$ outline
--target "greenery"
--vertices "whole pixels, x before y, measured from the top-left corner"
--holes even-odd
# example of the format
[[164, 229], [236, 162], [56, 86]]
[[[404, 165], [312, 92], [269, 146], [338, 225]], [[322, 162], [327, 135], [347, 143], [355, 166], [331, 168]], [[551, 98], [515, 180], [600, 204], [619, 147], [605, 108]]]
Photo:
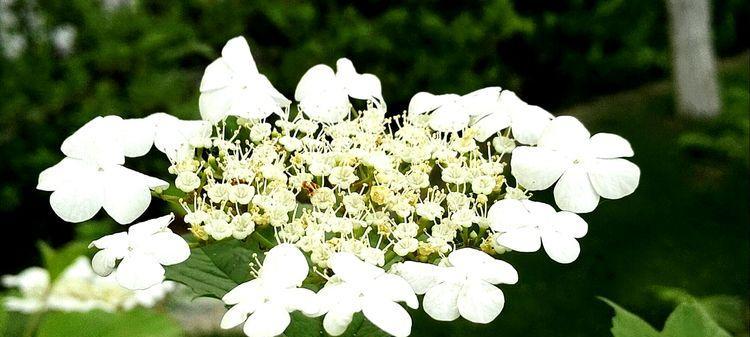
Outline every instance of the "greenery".
[[738, 331], [737, 326], [747, 326], [747, 304], [738, 298], [722, 296], [715, 296], [703, 298], [695, 298], [681, 290], [667, 288], [660, 291], [661, 296], [677, 302], [677, 306], [667, 319], [663, 329], [660, 333], [648, 323], [637, 316], [607, 299], [601, 299], [615, 310], [615, 315], [612, 320], [612, 327], [611, 332], [614, 337], [731, 337], [730, 331], [737, 336], [747, 336], [747, 331], [743, 332], [741, 327]]

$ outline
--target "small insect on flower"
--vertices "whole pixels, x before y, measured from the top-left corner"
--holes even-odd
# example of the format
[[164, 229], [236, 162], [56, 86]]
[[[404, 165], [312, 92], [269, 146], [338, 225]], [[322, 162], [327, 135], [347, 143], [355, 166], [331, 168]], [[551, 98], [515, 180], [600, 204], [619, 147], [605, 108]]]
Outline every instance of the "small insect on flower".
[[319, 187], [318, 184], [314, 183], [316, 182], [305, 181], [303, 182], [302, 183], [302, 189], [304, 189], [311, 198]]

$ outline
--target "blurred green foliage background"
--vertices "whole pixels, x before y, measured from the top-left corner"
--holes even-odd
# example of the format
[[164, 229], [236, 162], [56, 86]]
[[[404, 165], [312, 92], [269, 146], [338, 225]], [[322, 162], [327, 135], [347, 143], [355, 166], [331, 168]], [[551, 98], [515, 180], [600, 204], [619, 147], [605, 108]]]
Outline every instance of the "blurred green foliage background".
[[[198, 85], [203, 71], [229, 38], [243, 34], [249, 41], [260, 70], [289, 98], [304, 70], [317, 63], [333, 64], [338, 57], [350, 57], [360, 71], [379, 75], [390, 108], [404, 110], [411, 96], [419, 91], [464, 93], [495, 84], [517, 91], [522, 98], [558, 114], [573, 114], [583, 119], [593, 132], [619, 132], [632, 142], [643, 174], [640, 190], [622, 201], [603, 203], [594, 214], [584, 216], [592, 228], [583, 242], [582, 257], [571, 266], [556, 265], [540, 254], [510, 257], [522, 275], [519, 285], [504, 288], [508, 302], [504, 314], [489, 326], [436, 323], [415, 312], [414, 336], [608, 336], [610, 309], [594, 298], [599, 294], [630, 307], [658, 327], [672, 308], [653, 299], [652, 286], [679, 286], [697, 295], [724, 294], [748, 298], [749, 248], [748, 113], [748, 54], [721, 62], [723, 114], [714, 122], [685, 121], [675, 116], [669, 74], [670, 59], [665, 3], [651, 0], [479, 1], [312, 1], [246, 1], [192, 0], [180, 1], [0, 0], [0, 30], [5, 56], [0, 56], [0, 177], [0, 215], [8, 243], [2, 245], [1, 275], [40, 262], [34, 243], [40, 239], [58, 246], [78, 235], [87, 238], [114, 226], [105, 220], [75, 227], [56, 218], [47, 204], [48, 194], [34, 189], [38, 172], [62, 159], [58, 146], [66, 136], [95, 116], [112, 114], [138, 118], [161, 110], [185, 118], [197, 118]], [[713, 1], [714, 39], [719, 56], [727, 58], [746, 51], [750, 4], [743, 0]], [[155, 159], [137, 162], [135, 167], [151, 173], [165, 172], [166, 162]], [[60, 27], [76, 32], [70, 45], [61, 45]], [[9, 41], [11, 36], [25, 41], [19, 52]]]

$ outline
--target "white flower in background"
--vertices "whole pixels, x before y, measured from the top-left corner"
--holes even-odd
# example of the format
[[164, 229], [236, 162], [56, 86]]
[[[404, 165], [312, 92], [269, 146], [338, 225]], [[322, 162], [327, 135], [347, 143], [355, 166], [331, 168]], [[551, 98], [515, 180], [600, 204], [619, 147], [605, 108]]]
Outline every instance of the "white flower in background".
[[537, 106], [530, 105], [519, 99], [515, 93], [509, 90], [506, 90], [499, 94], [499, 98], [495, 104], [488, 106], [495, 106], [491, 113], [477, 118], [472, 118], [471, 125], [476, 133], [474, 137], [477, 141], [485, 141], [489, 138], [505, 128], [510, 127], [514, 139], [523, 144], [531, 145], [536, 144], [543, 130], [553, 118], [552, 114]]
[[354, 314], [361, 311], [367, 319], [379, 328], [387, 333], [397, 337], [408, 336], [411, 331], [411, 319], [407, 311], [395, 302], [404, 302], [410, 307], [414, 309], [418, 308], [418, 301], [414, 292], [406, 281], [399, 276], [387, 273], [382, 269], [362, 261], [351, 253], [340, 252], [332, 255], [328, 263], [335, 274], [318, 294], [321, 298], [326, 315], [323, 321], [323, 326], [327, 333], [333, 336], [338, 336], [344, 333], [351, 322]]
[[565, 211], [556, 212], [553, 207], [543, 203], [526, 200], [503, 199], [497, 202], [490, 207], [487, 217], [490, 221], [490, 227], [498, 233], [495, 238], [497, 244], [519, 252], [536, 252], [543, 243], [546, 253], [555, 261], [561, 263], [570, 263], [577, 259], [580, 252], [580, 246], [576, 239], [581, 238], [587, 233], [588, 226], [584, 220], [577, 214]]
[[31, 267], [26, 269], [17, 275], [4, 275], [0, 280], [3, 286], [7, 288], [18, 288], [21, 297], [5, 297], [3, 304], [7, 310], [25, 313], [31, 313], [43, 310], [46, 306], [44, 299], [50, 285], [50, 278], [49, 274], [45, 269], [38, 267]]
[[74, 25], [66, 24], [54, 28], [50, 33], [50, 37], [55, 48], [57, 52], [65, 56], [70, 54], [74, 50], [75, 42], [77, 35], [77, 30]]
[[483, 252], [472, 248], [463, 248], [450, 253], [444, 266], [437, 266], [429, 264], [409, 261], [395, 266], [392, 271], [407, 280], [417, 294], [425, 294], [423, 305], [425, 312], [433, 318], [440, 321], [452, 321], [460, 316], [472, 322], [485, 324], [490, 322], [498, 316], [502, 310], [505, 302], [503, 293], [494, 284], [515, 284], [518, 280], [518, 275], [515, 269], [508, 263], [495, 259]]
[[194, 149], [200, 147], [204, 147], [210, 144], [210, 138], [213, 129], [211, 123], [200, 120], [181, 120], [171, 115], [164, 113], [155, 113], [145, 118], [153, 124], [153, 144], [158, 150], [167, 155], [171, 162], [178, 163], [194, 156]]
[[152, 307], [174, 288], [174, 282], [164, 282], [147, 289], [134, 291], [123, 288], [115, 281], [114, 276], [102, 277], [95, 274], [87, 257], [79, 256], [71, 265], [67, 266], [54, 282], [50, 283], [49, 272], [43, 268], [33, 267], [27, 269], [17, 275], [5, 275], [2, 279], [3, 286], [10, 288], [18, 288], [21, 297], [6, 297], [3, 303], [8, 310], [30, 313], [48, 310], [71, 312], [85, 312], [97, 309], [112, 312], [119, 310], [129, 310], [137, 306]]
[[[124, 287], [130, 289], [146, 289], [163, 281], [165, 271], [162, 265], [173, 265], [184, 261], [190, 256], [190, 250], [186, 241], [167, 227], [174, 219], [174, 215], [171, 214], [132, 225], [127, 231], [106, 236], [92, 242], [90, 246], [102, 249], [92, 258], [92, 266], [95, 272], [102, 276], [110, 275], [114, 270], [117, 282]], [[122, 260], [116, 269], [115, 265], [118, 260]]]
[[351, 61], [345, 58], [341, 58], [336, 63], [337, 69], [336, 74], [330, 66], [322, 64], [315, 65], [306, 72], [300, 80], [295, 91], [295, 98], [299, 103], [300, 109], [311, 119], [325, 123], [336, 123], [342, 121], [351, 111], [350, 97], [357, 99], [370, 101], [377, 106], [384, 107], [385, 103], [382, 97], [380, 80], [374, 75], [357, 73]]
[[629, 157], [633, 155], [633, 151], [628, 141], [617, 135], [606, 133], [601, 133], [591, 136], [588, 130], [575, 118], [568, 116], [562, 116], [554, 119], [544, 130], [536, 147], [520, 146], [513, 151], [511, 162], [512, 173], [519, 185], [529, 190], [542, 190], [548, 188], [557, 181], [554, 191], [555, 201], [561, 209], [578, 213], [587, 213], [595, 209], [601, 197], [609, 199], [618, 199], [633, 193], [639, 182], [640, 170], [635, 164], [619, 157]]
[[229, 40], [222, 50], [222, 56], [210, 64], [206, 69], [200, 85], [199, 107], [202, 118], [212, 123], [218, 122], [229, 116], [235, 116], [250, 119], [262, 119], [274, 114], [283, 117], [287, 116], [291, 101], [278, 92], [266, 77], [259, 73], [247, 42], [244, 37], [239, 36]]
[[227, 293], [222, 299], [226, 304], [234, 306], [226, 312], [221, 322], [221, 328], [229, 329], [244, 323], [244, 333], [250, 337], [271, 337], [281, 335], [291, 322], [290, 312], [299, 311], [308, 316], [319, 316], [319, 308], [316, 294], [309, 289], [299, 288], [310, 270], [307, 261], [301, 251], [296, 247], [290, 244], [281, 244], [268, 251], [256, 278], [250, 281], [239, 285]]

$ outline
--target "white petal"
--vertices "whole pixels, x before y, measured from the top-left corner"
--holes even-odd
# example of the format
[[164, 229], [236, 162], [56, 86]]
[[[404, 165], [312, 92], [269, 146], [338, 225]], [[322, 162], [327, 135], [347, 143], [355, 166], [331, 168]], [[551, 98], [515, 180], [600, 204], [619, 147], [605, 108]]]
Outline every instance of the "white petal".
[[249, 119], [263, 119], [273, 114], [283, 116], [284, 112], [273, 97], [269, 95], [265, 85], [261, 87], [259, 86], [248, 87], [240, 90], [237, 95], [233, 97], [232, 103], [228, 113], [229, 115], [241, 117]]
[[542, 239], [545, 250], [552, 260], [556, 261], [556, 262], [565, 264], [570, 263], [576, 260], [580, 253], [580, 246], [576, 239], [564, 235], [559, 233], [548, 231], [543, 234]]
[[375, 75], [369, 74], [361, 74], [357, 73], [351, 61], [345, 58], [340, 58], [336, 63], [337, 68], [336, 75], [337, 79], [342, 82], [350, 97], [363, 100], [371, 100], [375, 99], [382, 101], [381, 85], [380, 81]]
[[589, 132], [578, 119], [570, 116], [560, 116], [551, 121], [543, 131], [539, 139], [539, 146], [546, 148], [558, 150], [575, 151], [585, 149], [591, 136]]
[[61, 151], [68, 157], [95, 162], [100, 165], [124, 164], [124, 148], [118, 135], [120, 133], [122, 125], [122, 119], [118, 116], [107, 116], [105, 117], [97, 117], [87, 123], [62, 142]]
[[426, 293], [423, 300], [423, 309], [432, 318], [439, 321], [452, 321], [460, 316], [457, 304], [459, 293], [461, 289], [461, 284], [446, 282], [435, 286], [429, 289]]
[[170, 214], [157, 218], [147, 220], [130, 226], [128, 230], [128, 236], [130, 241], [139, 243], [147, 241], [155, 234], [165, 230], [174, 219], [174, 214], [170, 212]]
[[262, 295], [261, 292], [262, 283], [259, 279], [254, 279], [247, 282], [241, 284], [237, 286], [231, 290], [222, 297], [223, 302], [229, 305], [233, 305], [242, 302], [251, 302], [260, 301]]
[[591, 136], [589, 147], [591, 154], [598, 158], [607, 158], [630, 157], [634, 155], [634, 152], [629, 142], [624, 138], [616, 134], [604, 133], [599, 133]]
[[114, 220], [121, 224], [126, 224], [130, 223], [140, 216], [149, 207], [151, 200], [151, 196], [149, 188], [136, 172], [120, 166], [113, 166], [105, 171], [103, 180], [105, 188], [103, 207]]
[[101, 249], [107, 249], [118, 252], [118, 258], [123, 258], [127, 253], [128, 244], [129, 244], [127, 232], [121, 232], [105, 236], [92, 242], [89, 246], [89, 248], [94, 247]]
[[159, 263], [163, 265], [172, 265], [180, 263], [188, 259], [190, 255], [190, 249], [187, 242], [180, 236], [169, 231], [157, 233], [151, 237], [151, 243], [149, 249], [149, 254], [156, 258]]
[[383, 103], [381, 84], [377, 76], [370, 74], [362, 74], [346, 85], [350, 97], [358, 99], [363, 99], [371, 100], [376, 99], [378, 103]]
[[518, 274], [514, 267], [508, 263], [504, 261], [494, 259], [484, 263], [481, 268], [471, 271], [470, 274], [492, 284], [516, 284], [518, 281]]
[[307, 70], [300, 80], [296, 88], [294, 97], [296, 101], [301, 101], [310, 96], [318, 94], [322, 88], [330, 86], [331, 83], [336, 82], [336, 76], [332, 68], [323, 64], [318, 64]]
[[561, 233], [574, 238], [581, 238], [586, 235], [588, 228], [587, 223], [579, 216], [577, 214], [565, 211], [561, 211], [554, 215], [551, 220], [549, 226], [556, 232]]
[[376, 296], [395, 302], [405, 302], [411, 309], [418, 309], [418, 301], [414, 291], [408, 282], [402, 277], [392, 274], [387, 273], [379, 276], [373, 281], [367, 291]]
[[115, 273], [116, 281], [124, 287], [131, 290], [146, 289], [160, 283], [164, 280], [165, 269], [152, 257], [138, 253], [133, 253], [122, 260]]
[[150, 120], [142, 118], [138, 118], [136, 119], [126, 119], [122, 121], [121, 129], [119, 135], [121, 140], [119, 140], [123, 147], [125, 156], [130, 157], [139, 157], [148, 153], [152, 146], [154, 139], [154, 125]]
[[81, 179], [85, 179], [96, 174], [96, 167], [93, 165], [85, 161], [66, 157], [53, 166], [46, 169], [40, 173], [38, 182], [37, 189], [45, 191], [53, 191], [68, 183], [74, 182]]
[[603, 197], [609, 199], [618, 199], [633, 193], [639, 184], [640, 174], [640, 170], [638, 166], [624, 159], [597, 159], [587, 165], [588, 174], [592, 184], [597, 193]]
[[117, 259], [117, 257], [109, 250], [104, 249], [98, 252], [94, 255], [91, 262], [91, 266], [95, 273], [100, 276], [105, 277], [109, 275], [114, 271]]
[[200, 92], [206, 92], [220, 89], [225, 87], [231, 83], [233, 73], [232, 69], [228, 66], [223, 58], [219, 58], [211, 63], [206, 68], [200, 84]]
[[384, 273], [383, 269], [377, 267], [362, 261], [353, 254], [345, 252], [334, 253], [327, 262], [335, 274], [345, 281], [356, 283], [374, 279]]
[[494, 203], [488, 210], [487, 217], [490, 221], [490, 226], [494, 231], [503, 232], [511, 231], [523, 227], [535, 225], [533, 221], [534, 220], [529, 211], [520, 200], [510, 199], [503, 199]]
[[551, 113], [537, 106], [523, 104], [525, 105], [511, 114], [511, 131], [514, 139], [523, 144], [533, 145], [538, 143], [540, 137], [544, 130], [554, 117]]
[[456, 132], [465, 128], [469, 125], [470, 117], [463, 109], [459, 103], [450, 103], [444, 104], [437, 108], [431, 115], [429, 122], [430, 127], [435, 131], [446, 132]]
[[278, 91], [264, 75], [257, 75], [255, 85], [262, 89], [262, 93], [263, 92], [270, 97], [276, 103], [274, 104], [284, 111], [280, 116], [286, 119], [288, 117], [287, 114], [291, 104], [291, 100], [288, 99]]
[[555, 201], [560, 209], [577, 213], [587, 213], [593, 211], [598, 204], [600, 197], [594, 189], [585, 170], [580, 165], [573, 165], [563, 175], [555, 187], [554, 192]]
[[502, 89], [496, 86], [494, 87], [488, 87], [477, 90], [462, 96], [460, 100], [466, 114], [478, 117], [494, 114], [508, 116], [507, 112], [501, 110], [502, 106], [500, 105], [499, 98]]
[[460, 273], [465, 273], [473, 277], [485, 280], [492, 283], [502, 283], [513, 284], [518, 281], [518, 276], [517, 272], [511, 265], [506, 262], [495, 259], [489, 255], [479, 250], [471, 248], [463, 248], [454, 251], [448, 256], [448, 260], [452, 266], [457, 267]]
[[299, 311], [309, 317], [316, 317], [322, 315], [321, 304], [319, 299], [316, 295], [316, 293], [311, 290], [303, 288], [290, 288], [282, 291], [279, 297], [285, 308], [288, 312]]
[[[443, 100], [437, 96], [427, 92], [419, 92], [411, 98], [408, 108], [409, 115], [418, 115], [426, 113], [435, 109], [444, 103], [444, 100]], [[459, 97], [456, 94], [455, 98]]]
[[343, 334], [351, 323], [354, 313], [350, 311], [345, 310], [339, 307], [336, 307], [329, 311], [324, 318], [323, 322], [323, 326], [325, 330], [329, 335], [334, 336], [339, 336]]
[[[194, 141], [209, 138], [212, 132], [212, 126], [209, 122], [193, 120], [180, 120], [173, 116], [163, 113], [155, 113], [146, 118], [152, 119], [156, 127], [155, 132], [154, 146], [160, 151], [166, 154], [171, 161], [175, 162], [179, 162], [183, 159], [182, 155], [193, 155], [192, 150], [191, 141]], [[225, 115], [226, 109], [221, 114], [217, 121], [222, 119]]]
[[461, 316], [470, 321], [475, 323], [486, 324], [491, 322], [499, 315], [503, 308], [504, 304], [504, 296], [501, 290], [483, 281], [473, 280], [475, 281], [467, 281], [462, 287], [457, 300], [459, 312]]
[[511, 173], [515, 177], [518, 184], [529, 190], [542, 190], [548, 188], [558, 180], [569, 164], [565, 157], [554, 151], [539, 147], [533, 147], [521, 146], [514, 149], [511, 156]]
[[244, 37], [238, 36], [228, 41], [222, 50], [222, 58], [230, 68], [241, 76], [246, 76], [259, 73], [253, 58], [248, 44]]
[[257, 303], [246, 302], [242, 302], [235, 305], [226, 312], [222, 318], [219, 326], [223, 329], [230, 329], [235, 327], [245, 322], [249, 314], [253, 313], [256, 307], [255, 304]]
[[290, 314], [279, 305], [271, 303], [265, 303], [258, 307], [254, 313], [247, 319], [243, 329], [244, 333], [249, 337], [272, 337], [280, 335], [286, 330], [291, 321]]
[[410, 285], [415, 293], [421, 295], [425, 293], [428, 289], [437, 283], [439, 279], [440, 267], [432, 264], [409, 261], [395, 265], [391, 267], [391, 271], [405, 279]]
[[512, 250], [522, 252], [533, 252], [538, 251], [541, 247], [541, 235], [538, 229], [534, 227], [526, 226], [499, 234], [496, 239], [497, 243]]
[[220, 89], [201, 93], [199, 100], [199, 109], [202, 119], [215, 124], [228, 116], [228, 113], [234, 100], [239, 94], [240, 89], [234, 85]]
[[267, 253], [260, 271], [259, 277], [268, 282], [274, 283], [282, 287], [300, 286], [309, 273], [309, 267], [306, 258], [298, 248], [291, 244], [281, 244], [273, 248]]
[[93, 176], [76, 181], [72, 181], [65, 184], [52, 193], [50, 197], [50, 204], [54, 212], [63, 220], [76, 223], [90, 219], [101, 209], [104, 199], [104, 187], [98, 174], [94, 174]]
[[497, 111], [472, 122], [472, 128], [477, 134], [473, 135], [476, 141], [483, 142], [500, 131], [510, 126], [510, 117], [505, 111]]
[[325, 123], [335, 123], [339, 122], [345, 118], [351, 109], [347, 91], [341, 82], [336, 77], [331, 68], [323, 64], [319, 64], [309, 69], [302, 77], [295, 91], [295, 99], [300, 102], [299, 107], [307, 116], [314, 120]]
[[319, 300], [321, 304], [321, 310], [324, 311], [339, 310], [352, 313], [361, 311], [361, 300], [360, 296], [363, 290], [356, 287], [353, 283], [337, 281], [335, 279], [332, 281], [328, 281], [322, 289], [318, 293]]
[[452, 266], [460, 267], [468, 269], [472, 269], [481, 267], [486, 263], [490, 261], [494, 261], [494, 258], [485, 253], [480, 250], [471, 248], [462, 248], [449, 253], [448, 260]]
[[404, 308], [393, 302], [380, 298], [369, 296], [365, 299], [362, 310], [365, 317], [376, 326], [385, 332], [396, 337], [405, 337], [410, 334], [412, 322], [410, 316]]

